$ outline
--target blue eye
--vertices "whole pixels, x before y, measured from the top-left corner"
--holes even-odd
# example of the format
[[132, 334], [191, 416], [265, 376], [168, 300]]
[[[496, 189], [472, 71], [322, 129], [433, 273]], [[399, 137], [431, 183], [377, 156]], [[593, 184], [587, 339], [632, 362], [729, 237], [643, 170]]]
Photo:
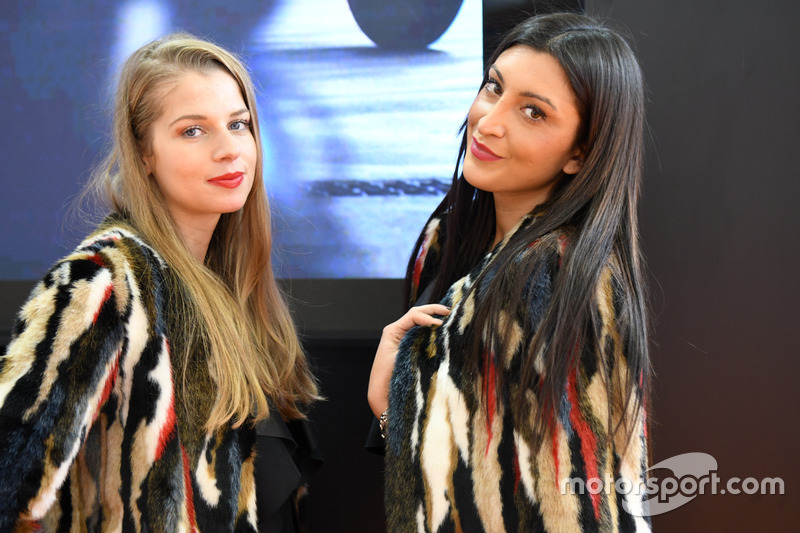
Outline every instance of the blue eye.
[[200, 127], [196, 126], [192, 126], [187, 128], [182, 132], [185, 137], [192, 138], [199, 136], [200, 133], [202, 133], [202, 129]]
[[250, 126], [250, 119], [241, 119], [235, 121], [230, 125], [230, 129], [236, 131], [248, 131]]

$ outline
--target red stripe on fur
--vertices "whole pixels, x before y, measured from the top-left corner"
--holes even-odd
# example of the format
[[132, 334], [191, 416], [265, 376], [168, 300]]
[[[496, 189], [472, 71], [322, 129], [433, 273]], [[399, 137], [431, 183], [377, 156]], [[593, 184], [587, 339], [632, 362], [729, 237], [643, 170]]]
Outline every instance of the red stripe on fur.
[[186, 501], [186, 508], [190, 526], [190, 532], [197, 532], [194, 504], [189, 461], [188, 456], [182, 444], [181, 449], [184, 471], [184, 477]]
[[[576, 381], [577, 370], [570, 373], [568, 383], [568, 393], [571, 406], [570, 413], [570, 418], [573, 428], [580, 438], [581, 444], [581, 453], [586, 469], [586, 481], [593, 479], [599, 479], [596, 454], [597, 442], [596, 436], [589, 424], [583, 416], [580, 410]], [[600, 516], [600, 510], [601, 494], [590, 494], [596, 519], [599, 520]]]
[[[167, 417], [159, 433], [158, 441], [155, 456], [155, 460], [159, 460], [161, 457], [168, 442], [173, 435], [176, 421], [176, 417], [174, 407], [174, 391], [170, 391], [169, 403], [167, 411]], [[169, 352], [169, 342], [165, 340], [165, 349], [168, 354]], [[170, 368], [170, 381], [172, 377]]]
[[103, 307], [108, 300], [111, 296], [113, 292], [113, 285], [109, 284], [106, 288], [101, 302], [96, 311], [93, 318], [93, 324], [96, 324], [100, 313]]
[[161, 458], [168, 442], [173, 435], [175, 424], [174, 397], [171, 395], [167, 413], [167, 418], [159, 433], [158, 441], [156, 450], [155, 459], [156, 461]]
[[96, 254], [91, 255], [87, 258], [96, 264], [101, 267], [106, 267], [106, 264], [100, 255]]
[[568, 244], [568, 238], [564, 235], [559, 235], [558, 238], [559, 253], [558, 262], [559, 268], [562, 263], [562, 259], [566, 251], [566, 248]]
[[106, 380], [100, 400], [96, 407], [96, 409], [93, 418], [93, 424], [96, 420], [100, 411], [107, 401], [114, 387], [119, 371], [119, 358], [121, 354], [121, 350], [119, 350], [116, 355], [110, 372], [106, 379]]

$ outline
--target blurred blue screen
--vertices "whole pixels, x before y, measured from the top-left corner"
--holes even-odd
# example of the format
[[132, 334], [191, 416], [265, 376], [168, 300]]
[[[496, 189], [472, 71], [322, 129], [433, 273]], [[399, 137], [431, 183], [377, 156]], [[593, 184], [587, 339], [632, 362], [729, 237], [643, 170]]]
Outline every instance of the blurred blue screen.
[[212, 40], [238, 53], [250, 68], [259, 91], [258, 102], [263, 139], [265, 179], [274, 215], [275, 264], [278, 275], [285, 278], [402, 278], [410, 250], [424, 222], [447, 190], [456, 160], [459, 129], [480, 82], [482, 66], [482, 13], [480, 0], [465, 0], [444, 34], [429, 45], [412, 48], [385, 48], [375, 45], [359, 27], [346, 0], [181, 0], [109, 2], [104, 0], [46, 1], [5, 1], [0, 18], [0, 117], [4, 126], [0, 135], [3, 193], [0, 197], [0, 280], [34, 280], [81, 239], [86, 228], [66, 223], [68, 211], [86, 178], [106, 149], [110, 99], [116, 70], [127, 55], [148, 40], [182, 29]]

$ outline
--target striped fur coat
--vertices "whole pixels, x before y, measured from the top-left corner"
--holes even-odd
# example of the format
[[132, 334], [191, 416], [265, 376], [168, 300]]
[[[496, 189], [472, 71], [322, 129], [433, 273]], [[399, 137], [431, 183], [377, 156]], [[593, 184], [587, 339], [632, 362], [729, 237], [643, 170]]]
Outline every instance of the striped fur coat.
[[[171, 354], [181, 353], [183, 326], [173, 312], [170, 273], [162, 259], [120, 219], [109, 219], [71, 254], [56, 264], [36, 287], [21, 310], [7, 350], [0, 364], [0, 531], [42, 530], [47, 531], [214, 532], [256, 532], [255, 484], [253, 475], [255, 432], [251, 425], [207, 433], [203, 426], [210, 409], [214, 389], [203, 353], [194, 353], [186, 364]], [[192, 398], [184, 403], [183, 391]]]
[[[441, 327], [416, 327], [409, 331], [401, 343], [390, 387], [389, 427], [386, 442], [386, 502], [389, 533], [419, 532], [585, 532], [650, 531], [643, 490], [646, 462], [644, 413], [628, 413], [638, 431], [628, 446], [609, 437], [605, 383], [597, 371], [596, 361], [581, 361], [581, 386], [572, 371], [555, 427], [538, 448], [533, 447], [531, 427], [516, 427], [509, 406], [518, 393], [527, 393], [510, 383], [505, 393], [494, 389], [495, 359], [486, 356], [477, 375], [465, 369], [458, 347], [475, 308], [480, 305], [480, 288], [465, 301], [464, 296], [478, 275], [490, 266], [491, 259], [508, 242], [509, 236], [469, 274], [452, 285], [442, 303], [453, 309]], [[534, 328], [550, 301], [552, 279], [564, 248], [564, 237], [543, 237], [544, 245], [529, 249], [552, 254], [551, 269], [533, 280], [537, 301], [527, 302]], [[413, 298], [433, 279], [440, 253], [441, 221], [434, 219], [428, 226], [412, 284]], [[609, 272], [601, 280], [595, 304], [603, 317], [606, 352], [595, 356], [614, 358], [616, 369], [624, 368], [624, 355], [614, 342], [615, 334], [613, 291]], [[518, 369], [522, 342], [519, 336], [506, 356], [500, 359], [513, 376]], [[586, 492], [567, 482], [574, 477], [577, 481], [611, 480], [599, 493], [596, 482], [588, 483]], [[527, 390], [532, 421], [536, 413], [535, 397]], [[623, 476], [632, 483], [621, 482], [619, 495], [613, 489], [613, 482]], [[525, 218], [516, 230], [535, 221]], [[612, 420], [619, 420], [622, 413], [612, 413]], [[518, 316], [509, 308], [507, 316]]]

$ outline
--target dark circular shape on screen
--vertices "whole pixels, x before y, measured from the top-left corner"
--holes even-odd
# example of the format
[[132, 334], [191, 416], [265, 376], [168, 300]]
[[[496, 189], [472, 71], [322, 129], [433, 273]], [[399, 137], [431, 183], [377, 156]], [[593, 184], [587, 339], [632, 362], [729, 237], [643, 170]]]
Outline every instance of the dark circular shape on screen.
[[378, 46], [389, 48], [424, 48], [440, 37], [450, 27], [458, 12], [463, 0], [347, 0], [351, 11], [360, 29]]

